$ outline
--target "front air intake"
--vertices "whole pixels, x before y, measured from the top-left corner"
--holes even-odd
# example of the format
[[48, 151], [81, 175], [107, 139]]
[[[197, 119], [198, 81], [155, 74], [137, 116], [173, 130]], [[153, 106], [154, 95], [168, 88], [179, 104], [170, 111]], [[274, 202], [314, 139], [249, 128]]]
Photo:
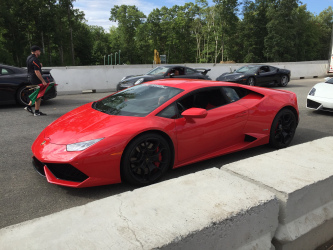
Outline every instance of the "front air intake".
[[35, 157], [33, 157], [33, 165], [37, 172], [42, 175], [45, 176], [44, 167], [45, 166], [49, 169], [56, 178], [59, 179], [67, 181], [78, 182], [82, 182], [84, 181], [89, 177], [76, 168], [69, 164], [46, 163], [44, 163], [40, 161]]
[[321, 104], [317, 102], [307, 99], [307, 108], [316, 109], [318, 109], [319, 108]]

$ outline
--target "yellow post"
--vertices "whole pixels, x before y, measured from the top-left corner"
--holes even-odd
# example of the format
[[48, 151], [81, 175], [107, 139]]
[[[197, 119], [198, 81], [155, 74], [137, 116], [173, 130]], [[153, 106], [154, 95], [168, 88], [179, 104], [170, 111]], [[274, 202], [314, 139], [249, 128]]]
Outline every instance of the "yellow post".
[[155, 49], [154, 50], [154, 60], [155, 64], [161, 64], [161, 62], [158, 51]]

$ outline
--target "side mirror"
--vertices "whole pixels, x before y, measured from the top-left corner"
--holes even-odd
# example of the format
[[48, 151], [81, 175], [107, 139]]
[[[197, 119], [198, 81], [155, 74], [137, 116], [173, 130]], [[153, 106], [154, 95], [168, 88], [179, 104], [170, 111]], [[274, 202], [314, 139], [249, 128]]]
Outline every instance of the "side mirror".
[[172, 73], [170, 74], [170, 78], [174, 77], [174, 75], [176, 74]]
[[185, 117], [186, 118], [203, 118], [207, 116], [207, 111], [206, 109], [196, 108], [191, 108], [189, 109], [188, 109], [181, 113], [181, 115]]

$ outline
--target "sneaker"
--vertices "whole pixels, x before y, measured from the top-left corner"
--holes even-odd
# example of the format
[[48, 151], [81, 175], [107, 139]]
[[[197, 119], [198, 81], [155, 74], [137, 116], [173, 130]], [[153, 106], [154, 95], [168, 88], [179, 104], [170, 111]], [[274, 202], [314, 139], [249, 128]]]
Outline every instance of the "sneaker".
[[34, 113], [31, 107], [29, 106], [28, 106], [23, 109], [30, 113], [34, 114]]
[[34, 116], [46, 116], [47, 114], [40, 112], [36, 112], [35, 111]]

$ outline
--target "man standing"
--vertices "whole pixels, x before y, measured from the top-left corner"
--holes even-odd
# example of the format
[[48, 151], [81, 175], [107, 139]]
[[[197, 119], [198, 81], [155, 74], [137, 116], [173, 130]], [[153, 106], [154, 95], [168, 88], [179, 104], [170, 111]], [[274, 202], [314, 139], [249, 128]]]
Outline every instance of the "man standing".
[[[28, 70], [28, 76], [29, 82], [33, 85], [38, 85], [40, 88], [40, 93], [44, 93], [44, 91], [47, 87], [48, 85], [45, 81], [42, 76], [42, 70], [41, 72], [42, 65], [39, 60], [38, 58], [41, 54], [41, 50], [39, 46], [35, 45], [31, 47], [31, 55], [28, 56], [26, 61]], [[33, 116], [41, 116], [46, 115], [46, 114], [39, 111], [41, 100], [42, 95], [38, 94], [35, 104], [35, 111], [34, 113], [31, 106], [32, 104], [31, 100], [29, 103], [24, 109], [29, 112], [33, 114], [35, 115]]]

